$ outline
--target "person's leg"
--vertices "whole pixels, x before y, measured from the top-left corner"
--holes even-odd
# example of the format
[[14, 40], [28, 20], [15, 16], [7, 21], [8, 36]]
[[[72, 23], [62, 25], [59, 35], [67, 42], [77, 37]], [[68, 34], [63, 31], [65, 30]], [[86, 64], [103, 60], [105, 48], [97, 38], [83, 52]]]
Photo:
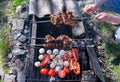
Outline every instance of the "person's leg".
[[120, 14], [120, 0], [109, 0], [102, 5], [101, 6], [100, 8], [104, 10], [108, 10], [113, 11]]

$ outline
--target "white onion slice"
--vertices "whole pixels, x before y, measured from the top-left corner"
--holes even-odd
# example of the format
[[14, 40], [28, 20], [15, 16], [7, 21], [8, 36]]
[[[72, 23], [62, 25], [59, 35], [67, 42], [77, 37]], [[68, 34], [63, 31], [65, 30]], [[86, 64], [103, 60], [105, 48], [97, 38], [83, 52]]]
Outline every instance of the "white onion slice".
[[40, 62], [38, 61], [34, 63], [34, 65], [35, 67], [39, 67], [40, 66]]
[[44, 48], [40, 48], [39, 51], [40, 55], [41, 54], [45, 53], [45, 49]]
[[38, 58], [39, 60], [43, 60], [44, 59], [44, 55], [39, 55]]

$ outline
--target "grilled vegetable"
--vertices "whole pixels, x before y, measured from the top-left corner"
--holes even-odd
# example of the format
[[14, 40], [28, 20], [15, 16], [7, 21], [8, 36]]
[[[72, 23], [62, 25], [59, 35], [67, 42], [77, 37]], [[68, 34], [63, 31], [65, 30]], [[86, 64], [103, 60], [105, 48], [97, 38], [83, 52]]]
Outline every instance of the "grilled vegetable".
[[49, 63], [50, 59], [50, 55], [48, 54], [44, 54], [44, 61], [43, 59], [40, 65], [41, 66], [45, 66]]
[[44, 58], [44, 56], [43, 55], [39, 55], [38, 58], [39, 60], [43, 60]]
[[61, 68], [60, 66], [56, 66], [55, 71], [57, 72], [62, 69]]
[[48, 69], [47, 68], [43, 68], [40, 70], [40, 74], [45, 75], [49, 74], [48, 73]]
[[68, 61], [64, 61], [64, 66], [67, 67], [69, 66], [69, 62]]
[[58, 75], [60, 78], [64, 78], [66, 76], [66, 72], [64, 70], [60, 70], [58, 71]]
[[39, 67], [40, 66], [40, 62], [38, 61], [34, 63], [34, 65], [35, 67]]
[[65, 70], [66, 74], [69, 74], [70, 72], [70, 68], [68, 67], [64, 67], [64, 72]]
[[56, 74], [55, 70], [54, 70], [52, 67], [48, 73], [49, 76], [55, 76]]
[[64, 55], [65, 54], [65, 50], [60, 50], [59, 55]]
[[54, 49], [53, 51], [53, 55], [54, 53], [55, 55], [59, 53], [59, 50], [58, 49]]
[[79, 73], [80, 75], [80, 64], [78, 62], [74, 62], [75, 64], [76, 69], [74, 69], [74, 73], [78, 75]]
[[46, 53], [50, 55], [52, 54], [52, 51], [51, 50], [47, 50], [47, 52]]
[[44, 48], [40, 48], [39, 51], [40, 55], [41, 54], [45, 53], [45, 49]]
[[56, 65], [53, 63], [51, 63], [50, 66], [50, 68], [55, 68]]
[[79, 56], [78, 49], [76, 48], [72, 48], [72, 54], [75, 60], [78, 61], [79, 60]]

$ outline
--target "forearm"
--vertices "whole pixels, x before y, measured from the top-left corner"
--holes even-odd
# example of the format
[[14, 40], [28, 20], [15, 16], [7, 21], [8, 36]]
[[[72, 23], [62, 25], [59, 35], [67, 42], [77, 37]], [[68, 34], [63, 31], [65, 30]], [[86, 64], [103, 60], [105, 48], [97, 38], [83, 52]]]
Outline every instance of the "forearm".
[[120, 24], [120, 15], [114, 15], [110, 17], [110, 21], [113, 21], [115, 23]]
[[109, 0], [96, 0], [96, 1], [95, 3], [98, 8], [100, 6], [107, 1]]

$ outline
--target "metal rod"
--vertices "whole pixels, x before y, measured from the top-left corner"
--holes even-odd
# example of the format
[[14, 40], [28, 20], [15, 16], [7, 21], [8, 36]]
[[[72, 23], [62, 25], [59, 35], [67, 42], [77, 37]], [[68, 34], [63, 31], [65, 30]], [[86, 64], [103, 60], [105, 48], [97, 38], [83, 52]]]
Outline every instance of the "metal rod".
[[[29, 21], [32, 23], [48, 23], [52, 21], [49, 20], [46, 20], [42, 21]], [[80, 18], [77, 18], [77, 21], [79, 21], [90, 18], [91, 17], [84, 17]]]
[[[36, 39], [45, 40], [45, 38], [33, 37], [26, 37], [29, 39]], [[86, 38], [84, 39], [72, 39], [75, 40], [83, 40], [87, 41], [88, 40], [93, 40], [91, 39]]]

